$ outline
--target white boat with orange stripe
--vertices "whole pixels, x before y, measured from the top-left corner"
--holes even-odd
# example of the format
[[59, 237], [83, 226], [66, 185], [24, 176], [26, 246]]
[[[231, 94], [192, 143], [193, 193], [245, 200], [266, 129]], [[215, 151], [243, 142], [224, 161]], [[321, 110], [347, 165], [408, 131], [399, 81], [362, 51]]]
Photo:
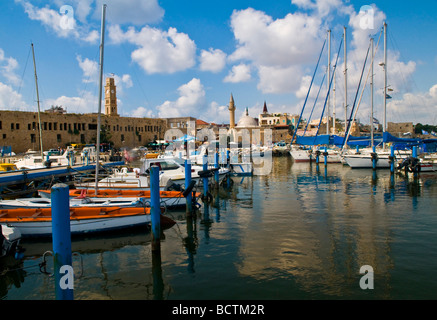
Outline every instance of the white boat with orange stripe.
[[[77, 207], [75, 208], [70, 208], [70, 226], [72, 235], [94, 233], [149, 225], [151, 222], [150, 208], [138, 207]], [[51, 208], [46, 208], [30, 209], [4, 209], [0, 210], [0, 224], [17, 228], [23, 237], [50, 237], [52, 234], [52, 223]], [[170, 227], [176, 223], [168, 217], [161, 215], [161, 226], [166, 227]]]

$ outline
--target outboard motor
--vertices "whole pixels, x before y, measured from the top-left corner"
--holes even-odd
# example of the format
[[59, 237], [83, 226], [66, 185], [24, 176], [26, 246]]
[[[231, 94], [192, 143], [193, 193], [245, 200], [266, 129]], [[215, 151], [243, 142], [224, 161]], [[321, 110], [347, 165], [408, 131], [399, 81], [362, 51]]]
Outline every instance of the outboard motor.
[[11, 227], [4, 225], [0, 225], [0, 233], [1, 257], [9, 255], [15, 255], [16, 258], [21, 258], [23, 250], [19, 245], [21, 239], [21, 235], [20, 231], [16, 228]]

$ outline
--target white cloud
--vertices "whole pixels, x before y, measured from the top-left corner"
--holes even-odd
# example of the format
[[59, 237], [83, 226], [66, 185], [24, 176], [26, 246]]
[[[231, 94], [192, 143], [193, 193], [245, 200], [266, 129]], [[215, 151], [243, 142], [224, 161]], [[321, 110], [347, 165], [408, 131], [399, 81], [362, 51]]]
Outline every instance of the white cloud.
[[13, 110], [26, 111], [29, 109], [29, 105], [23, 100], [22, 95], [13, 90], [10, 86], [0, 82], [0, 109], [5, 110]]
[[83, 80], [81, 80], [85, 83], [89, 83], [91, 82], [98, 83], [98, 63], [87, 58], [86, 58], [82, 60], [82, 57], [79, 55], [77, 55], [76, 58], [79, 64], [79, 66], [82, 70], [83, 74]]
[[210, 48], [208, 51], [204, 50], [201, 51], [200, 62], [200, 70], [205, 71], [210, 71], [215, 73], [219, 72], [225, 67], [226, 61], [226, 55], [222, 50], [218, 49], [214, 49]]
[[351, 6], [345, 6], [342, 0], [314, 0], [316, 1], [308, 0], [291, 0], [291, 3], [303, 9], [308, 10], [312, 10], [316, 12], [318, 16], [325, 17], [335, 10], [341, 13], [349, 13], [353, 10]]
[[269, 66], [259, 66], [258, 68], [260, 80], [258, 84], [258, 89], [265, 93], [283, 93], [292, 92], [298, 90], [300, 85], [300, 80], [302, 77], [302, 72], [298, 66], [283, 67]]
[[437, 107], [437, 84], [430, 88], [428, 92], [422, 93], [407, 93], [403, 95], [401, 99], [397, 99], [389, 100], [387, 106], [387, 121], [398, 122], [410, 122], [437, 125], [437, 117], [436, 113]]
[[160, 73], [173, 73], [191, 68], [195, 63], [195, 58], [196, 46], [193, 40], [191, 40], [187, 34], [179, 33], [176, 28], [171, 28], [167, 31], [164, 31], [146, 26], [137, 32], [132, 26], [124, 33], [119, 25], [109, 27], [109, 38], [115, 43], [129, 42], [138, 46], [139, 48], [133, 51], [131, 55], [133, 61], [137, 63], [149, 74]]
[[76, 20], [74, 13], [70, 16], [61, 14], [59, 9], [57, 10], [51, 9], [47, 4], [44, 8], [39, 8], [33, 5], [29, 1], [21, 0], [15, 0], [15, 2], [20, 3], [23, 7], [29, 18], [32, 20], [40, 21], [44, 26], [55, 33], [58, 37], [65, 38], [71, 38], [86, 42], [94, 43], [98, 38], [98, 34], [96, 30], [89, 31], [87, 25], [79, 25]]
[[229, 57], [230, 61], [247, 60], [258, 70], [259, 79], [258, 88], [265, 93], [282, 93], [299, 89], [299, 82], [297, 78], [303, 73], [300, 69], [305, 64], [314, 63], [315, 57], [320, 49], [323, 38], [320, 31], [322, 20], [317, 17], [300, 13], [288, 14], [282, 19], [274, 19], [263, 12], [251, 8], [240, 11], [234, 11], [231, 18], [231, 26], [238, 44], [236, 49]]
[[142, 117], [152, 118], [156, 117], [155, 116], [152, 110], [150, 110], [144, 107], [139, 107], [133, 111], [131, 115], [128, 116], [143, 118]]
[[228, 106], [224, 105], [220, 105], [220, 104], [214, 101], [209, 105], [208, 111], [203, 113], [204, 114], [199, 115], [199, 119], [201, 119], [208, 122], [213, 122], [217, 124], [228, 123], [229, 123], [230, 116]]
[[320, 46], [321, 41], [320, 30], [321, 20], [316, 17], [309, 16], [301, 13], [288, 14], [282, 19], [274, 20], [263, 12], [249, 8], [249, 9], [238, 11], [234, 11], [231, 17], [231, 26], [235, 37], [238, 43], [236, 51], [230, 56], [230, 60], [238, 60], [245, 59], [253, 61], [256, 65], [271, 66], [286, 66], [303, 63], [313, 62], [312, 58], [314, 53]]
[[[62, 106], [70, 113], [96, 113], [98, 108], [98, 98], [88, 91], [83, 91], [85, 92], [81, 92], [80, 96], [74, 97], [61, 96], [57, 98], [53, 99], [46, 99], [44, 102], [44, 108], [47, 109], [53, 105], [57, 105]], [[103, 110], [103, 104], [102, 107]]]
[[8, 81], [9, 82], [14, 85], [18, 85], [20, 81], [20, 79], [16, 73], [15, 72], [18, 66], [18, 64], [17, 60], [11, 57], [5, 57], [4, 51], [0, 48], [0, 74], [5, 77]]
[[242, 63], [240, 64], [232, 67], [232, 69], [229, 73], [224, 79], [223, 81], [226, 82], [236, 83], [249, 81], [251, 79], [251, 75], [250, 66]]
[[102, 3], [107, 3], [108, 5], [106, 12], [108, 22], [115, 24], [127, 24], [142, 25], [159, 22], [161, 21], [164, 15], [164, 9], [160, 7], [157, 0], [112, 0], [108, 2], [107, 0], [97, 0], [96, 3], [96, 11], [94, 16], [96, 19], [100, 19]]
[[183, 85], [178, 88], [179, 98], [175, 101], [165, 101], [162, 105], [155, 107], [158, 111], [158, 116], [164, 118], [170, 117], [191, 116], [195, 116], [201, 113], [205, 110], [206, 105], [205, 94], [204, 88], [199, 79], [193, 78], [191, 81]]

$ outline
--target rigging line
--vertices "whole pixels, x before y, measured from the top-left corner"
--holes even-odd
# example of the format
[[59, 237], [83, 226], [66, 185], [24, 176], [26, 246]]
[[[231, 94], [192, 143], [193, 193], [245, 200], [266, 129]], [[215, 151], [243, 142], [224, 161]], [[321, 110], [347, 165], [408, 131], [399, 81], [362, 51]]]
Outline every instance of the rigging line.
[[[144, 97], [148, 106], [151, 107], [149, 99], [143, 88], [143, 86], [139, 78], [136, 68], [133, 68], [133, 71], [135, 78], [139, 85], [140, 90]], [[127, 52], [126, 46], [123, 44], [121, 44], [121, 47], [126, 57], [130, 57], [129, 56]]]
[[314, 72], [309, 88], [300, 116], [297, 123], [295, 132], [294, 133], [290, 144], [292, 144], [295, 138], [297, 131], [297, 129], [299, 126], [303, 113], [306, 104], [310, 93], [313, 82], [318, 68], [326, 43], [326, 38], [323, 44], [322, 49], [320, 53], [316, 67], [314, 71]]
[[[381, 30], [380, 36], [378, 40], [375, 52], [372, 53], [372, 58], [371, 63], [375, 62], [374, 61], [376, 51], [377, 52], [379, 45], [380, 40], [381, 38], [382, 32]], [[363, 88], [360, 97], [357, 107], [356, 111], [355, 109], [354, 117], [353, 119], [355, 120], [356, 115], [358, 111], [365, 88]], [[350, 130], [347, 134], [347, 135], [344, 140], [342, 148], [343, 149], [350, 135]], [[364, 86], [365, 86], [367, 82], [371, 71], [372, 71], [371, 68], [369, 68], [365, 82]], [[351, 115], [352, 116], [353, 109], [355, 108], [355, 100], [354, 102], [354, 106], [352, 110]], [[349, 124], [351, 123], [351, 119], [349, 119]], [[369, 43], [369, 51], [370, 49], [371, 43], [370, 45]], [[365, 65], [367, 60], [367, 55], [366, 58]], [[373, 123], [370, 124], [373, 125]], [[361, 79], [360, 82], [361, 84]]]
[[320, 93], [325, 79], [326, 77], [326, 71], [322, 79], [317, 95], [315, 99], [314, 104], [312, 109], [304, 131], [303, 136], [305, 136], [305, 134], [309, 125], [312, 115], [314, 110]]
[[20, 94], [21, 90], [24, 77], [27, 67], [31, 51], [31, 47], [30, 46], [28, 53], [28, 54], [25, 65], [22, 75], [18, 89], [17, 93]]
[[[351, 125], [352, 115], [353, 115], [356, 104], [356, 102], [361, 84], [364, 73], [367, 60], [370, 49], [370, 43], [367, 50], [367, 51], [365, 60], [363, 66], [359, 82], [353, 105], [348, 121], [348, 122], [345, 133], [350, 131], [349, 130]], [[343, 142], [343, 144], [342, 148], [344, 148], [345, 143], [346, 145], [347, 138], [345, 138]]]
[[[338, 64], [338, 60], [339, 58], [340, 52], [343, 42], [343, 37], [340, 42], [339, 48], [336, 59], [335, 65], [334, 65], [332, 74], [329, 85], [327, 94], [325, 100], [324, 106], [322, 112], [317, 132], [314, 138], [314, 143], [318, 135], [320, 127], [321, 121], [322, 123], [323, 116], [326, 106], [330, 93], [333, 80], [334, 76], [335, 76], [336, 68]], [[329, 117], [328, 115], [327, 124], [328, 126], [329, 121]]]

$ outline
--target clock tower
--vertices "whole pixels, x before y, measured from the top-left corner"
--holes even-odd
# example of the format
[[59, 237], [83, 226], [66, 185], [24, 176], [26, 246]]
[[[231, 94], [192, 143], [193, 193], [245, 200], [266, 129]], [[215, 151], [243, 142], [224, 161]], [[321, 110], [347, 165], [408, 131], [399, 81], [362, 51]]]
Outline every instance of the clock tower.
[[114, 82], [114, 78], [106, 78], [105, 93], [105, 115], [112, 116], [119, 116], [117, 113], [117, 104], [116, 91], [116, 87]]

